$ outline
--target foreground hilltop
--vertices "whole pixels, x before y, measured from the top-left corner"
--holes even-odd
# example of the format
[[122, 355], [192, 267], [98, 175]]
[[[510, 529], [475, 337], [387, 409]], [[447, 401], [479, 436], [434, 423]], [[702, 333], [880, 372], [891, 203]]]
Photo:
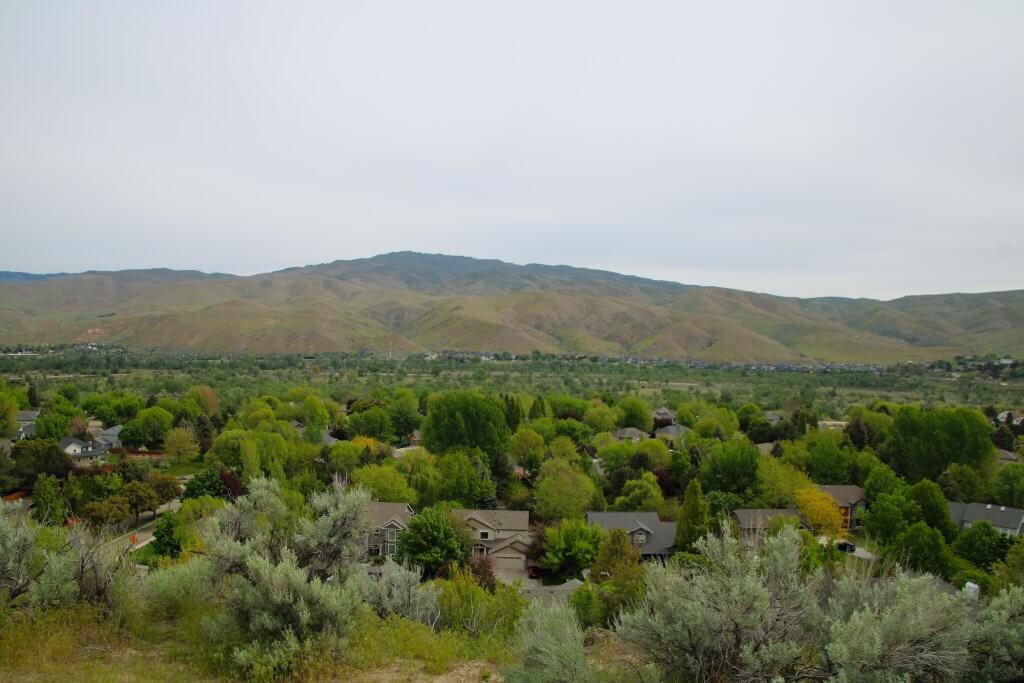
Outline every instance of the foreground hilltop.
[[795, 299], [714, 287], [700, 287], [569, 266], [524, 265], [454, 256], [399, 252], [370, 258], [321, 264], [248, 277], [161, 269], [36, 276], [23, 273], [0, 273], [0, 344], [102, 341], [142, 348], [238, 352], [393, 351], [403, 353], [437, 349], [611, 354], [742, 362], [808, 360], [883, 362], [932, 359], [964, 353], [1024, 353], [1024, 291], [916, 296], [887, 301], [838, 298]]

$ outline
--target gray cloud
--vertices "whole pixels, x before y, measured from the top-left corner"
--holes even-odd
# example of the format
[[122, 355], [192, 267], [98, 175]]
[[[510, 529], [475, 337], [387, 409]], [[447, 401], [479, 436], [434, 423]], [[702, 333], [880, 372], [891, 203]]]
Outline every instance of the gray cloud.
[[896, 296], [911, 293], [1019, 288], [1024, 215], [1024, 5], [1018, 2], [752, 2], [262, 3], [38, 2], [0, 4], [0, 268], [35, 271], [165, 266], [248, 273], [403, 249], [598, 267], [686, 282], [798, 295]]

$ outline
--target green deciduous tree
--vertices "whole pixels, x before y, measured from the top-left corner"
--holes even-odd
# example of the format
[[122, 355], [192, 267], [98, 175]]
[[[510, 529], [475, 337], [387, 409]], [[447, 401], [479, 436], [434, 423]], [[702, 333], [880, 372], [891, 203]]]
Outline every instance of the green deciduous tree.
[[137, 481], [130, 481], [124, 485], [118, 495], [124, 497], [130, 511], [134, 516], [137, 524], [142, 512], [147, 511], [151, 511], [155, 512], [160, 503], [159, 498], [153, 489], [147, 484]]
[[459, 531], [448, 510], [440, 507], [431, 507], [410, 518], [408, 529], [400, 534], [398, 540], [398, 553], [400, 558], [422, 568], [431, 576], [435, 574], [439, 568], [450, 562], [459, 563], [468, 560], [470, 550], [467, 536]]
[[882, 493], [864, 514], [863, 519], [863, 525], [866, 532], [873, 538], [883, 544], [889, 544], [893, 542], [909, 528], [910, 524], [920, 520], [920, 509], [916, 502], [908, 499], [901, 491], [890, 493]]
[[583, 422], [589, 426], [595, 432], [609, 432], [613, 431], [620, 418], [616, 410], [608, 406], [602, 402], [589, 407], [583, 417]]
[[590, 566], [597, 555], [601, 544], [606, 536], [604, 530], [579, 518], [563, 519], [560, 523], [545, 530], [544, 552], [539, 562], [547, 571], [566, 576], [575, 576], [584, 569]]
[[302, 407], [303, 418], [305, 427], [303, 433], [304, 438], [308, 443], [320, 444], [329, 423], [329, 413], [322, 401], [316, 396], [311, 394], [305, 397]]
[[991, 428], [988, 419], [980, 412], [964, 408], [935, 408], [924, 410], [914, 406], [900, 406], [895, 413], [890, 435], [882, 447], [882, 454], [898, 473], [915, 482], [922, 478], [937, 479], [950, 464], [958, 463], [980, 468], [993, 460], [995, 449], [989, 437]]
[[813, 485], [809, 477], [799, 470], [776, 457], [764, 455], [759, 458], [757, 481], [757, 497], [760, 505], [767, 508], [789, 508], [795, 506], [795, 492], [799, 489], [809, 487]]
[[909, 488], [909, 496], [918, 506], [921, 512], [921, 518], [925, 523], [941, 532], [948, 543], [952, 542], [957, 534], [957, 527], [951, 517], [946, 499], [938, 485], [934, 481], [923, 479]]
[[981, 520], [971, 524], [959, 534], [952, 546], [952, 550], [958, 555], [985, 571], [990, 571], [994, 563], [999, 560], [1002, 548], [1000, 533], [988, 520]]
[[163, 448], [163, 452], [164, 456], [177, 462], [181, 462], [194, 459], [199, 454], [199, 446], [192, 430], [185, 427], [178, 427], [169, 430], [164, 437]]
[[429, 451], [440, 454], [459, 448], [478, 448], [489, 455], [509, 452], [510, 434], [501, 405], [496, 399], [471, 391], [453, 391], [445, 394], [433, 403], [421, 430], [424, 445]]
[[372, 407], [366, 410], [350, 415], [348, 423], [351, 430], [357, 435], [373, 438], [384, 443], [392, 442], [395, 438], [395, 430], [389, 412], [381, 407]]
[[404, 476], [392, 466], [386, 465], [367, 465], [356, 469], [352, 473], [352, 481], [357, 484], [363, 486], [369, 490], [374, 500], [384, 502], [401, 502], [413, 504], [417, 499], [417, 493], [409, 484]]
[[596, 487], [591, 479], [568, 461], [564, 459], [554, 459], [543, 462], [534, 490], [534, 513], [544, 519], [557, 519], [582, 516], [589, 508], [597, 492]]
[[621, 495], [616, 498], [613, 504], [613, 509], [621, 511], [658, 511], [664, 504], [664, 499], [657, 478], [650, 472], [643, 472], [639, 478], [630, 480], [624, 484]]
[[[422, 417], [419, 412], [419, 402], [415, 394], [410, 389], [400, 388], [395, 390], [394, 395], [388, 403], [386, 408], [394, 434], [400, 439], [404, 439], [421, 426]], [[384, 441], [380, 437], [374, 437]]]
[[976, 469], [970, 466], [952, 462], [939, 477], [938, 482], [945, 496], [950, 500], [962, 502], [974, 502], [983, 500], [987, 497], [988, 485], [981, 473]]
[[916, 522], [908, 527], [896, 540], [893, 546], [892, 552], [905, 561], [910, 567], [948, 578], [951, 560], [951, 553], [941, 533], [922, 522]]
[[995, 499], [1000, 505], [1024, 508], [1024, 463], [1015, 462], [1001, 465], [993, 481], [992, 489]]
[[626, 396], [621, 399], [616, 406], [620, 414], [619, 423], [621, 427], [633, 427], [645, 432], [651, 432], [653, 428], [653, 416], [651, 408], [646, 402], [639, 398], [634, 396]]
[[744, 495], [756, 487], [759, 461], [759, 452], [746, 438], [737, 438], [714, 446], [708, 457], [701, 463], [700, 476], [704, 490], [712, 491], [716, 490]]
[[152, 449], [158, 448], [163, 442], [164, 437], [171, 428], [174, 422], [174, 417], [170, 412], [158, 406], [154, 406], [141, 411], [125, 425], [121, 433], [121, 441], [128, 446], [140, 446]]
[[543, 438], [534, 430], [522, 424], [511, 437], [510, 454], [514, 462], [520, 465], [532, 475], [536, 475], [544, 461], [545, 447]]
[[68, 434], [71, 420], [69, 416], [58, 413], [49, 413], [38, 417], [35, 421], [35, 437], [39, 439], [61, 439]]

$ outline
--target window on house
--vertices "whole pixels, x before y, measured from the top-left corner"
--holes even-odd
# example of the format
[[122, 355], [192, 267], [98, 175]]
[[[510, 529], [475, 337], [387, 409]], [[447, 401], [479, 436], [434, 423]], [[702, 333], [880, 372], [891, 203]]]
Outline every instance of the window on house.
[[489, 532], [487, 531], [480, 531], [480, 539], [485, 540], [489, 539]]
[[387, 541], [393, 542], [397, 540], [397, 529], [388, 529], [386, 532]]
[[647, 538], [646, 534], [642, 533], [638, 533], [634, 535], [634, 543], [638, 544], [642, 544], [646, 543]]
[[388, 543], [386, 551], [387, 555], [392, 555], [396, 554], [396, 544], [392, 543]]

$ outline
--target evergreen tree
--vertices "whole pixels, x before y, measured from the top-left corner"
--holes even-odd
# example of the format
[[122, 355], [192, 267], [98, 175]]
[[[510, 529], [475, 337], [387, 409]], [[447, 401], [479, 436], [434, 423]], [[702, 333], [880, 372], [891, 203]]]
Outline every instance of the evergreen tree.
[[529, 420], [539, 419], [548, 416], [549, 412], [544, 397], [541, 395], [537, 395], [531, 405], [528, 415]]
[[522, 404], [518, 396], [514, 394], [503, 394], [502, 397], [504, 412], [507, 424], [509, 428], [510, 432], [515, 432], [524, 419], [524, 413]]
[[62, 493], [60, 482], [57, 478], [46, 474], [41, 474], [36, 480], [32, 495], [32, 514], [35, 519], [52, 524], [62, 524], [69, 514], [68, 504]]
[[676, 539], [676, 550], [681, 551], [689, 550], [693, 544], [707, 533], [709, 522], [709, 507], [703, 496], [701, 484], [699, 478], [693, 478], [688, 485], [685, 493], [681, 511], [677, 524]]

